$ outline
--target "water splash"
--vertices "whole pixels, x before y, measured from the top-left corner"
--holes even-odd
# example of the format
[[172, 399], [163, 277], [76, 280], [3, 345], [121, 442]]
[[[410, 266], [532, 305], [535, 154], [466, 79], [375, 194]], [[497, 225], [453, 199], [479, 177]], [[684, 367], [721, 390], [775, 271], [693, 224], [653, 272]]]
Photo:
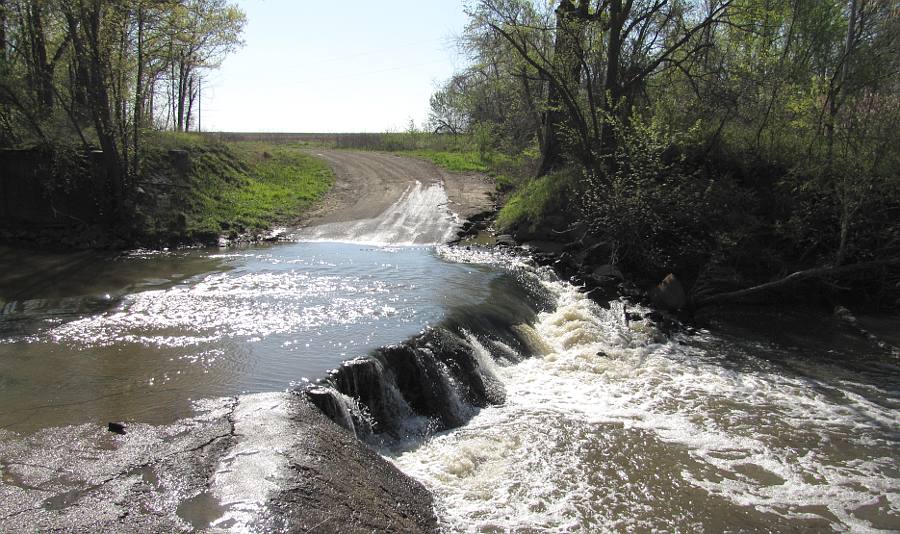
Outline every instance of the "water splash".
[[895, 531], [900, 525], [900, 476], [896, 456], [898, 418], [896, 392], [830, 369], [811, 374], [791, 372], [791, 366], [771, 364], [797, 357], [789, 353], [719, 338], [709, 333], [667, 341], [646, 322], [624, 320], [623, 302], [611, 302], [608, 309], [594, 303], [570, 285], [533, 270], [533, 276], [557, 297], [555, 309], [541, 313], [531, 330], [536, 357], [491, 368], [506, 388], [506, 402], [480, 410], [463, 427], [434, 436], [417, 447], [383, 450], [403, 470], [425, 483], [434, 494], [442, 526], [448, 531], [487, 532], [616, 532], [636, 530], [708, 531], [849, 530], [864, 532]]
[[444, 243], [452, 239], [460, 225], [460, 220], [448, 207], [449, 200], [442, 183], [434, 183], [426, 186], [417, 181], [406, 189], [399, 199], [376, 218], [348, 222], [330, 223], [306, 228], [294, 234], [292, 238], [298, 241], [327, 241], [366, 244], [378, 246], [392, 246], [432, 245]]

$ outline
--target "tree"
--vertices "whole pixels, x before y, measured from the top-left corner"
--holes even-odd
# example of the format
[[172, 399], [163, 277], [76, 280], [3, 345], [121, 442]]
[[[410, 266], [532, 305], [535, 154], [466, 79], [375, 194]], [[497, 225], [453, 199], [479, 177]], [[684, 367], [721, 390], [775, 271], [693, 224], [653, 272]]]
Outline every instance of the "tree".
[[238, 8], [227, 4], [225, 0], [186, 0], [169, 12], [170, 47], [173, 91], [173, 121], [175, 130], [182, 131], [189, 129], [191, 118], [191, 107], [196, 98], [199, 87], [199, 69], [218, 67], [226, 55], [242, 44], [240, 34], [246, 21], [245, 16]]
[[461, 134], [468, 129], [468, 119], [463, 101], [465, 94], [465, 82], [466, 78], [462, 75], [456, 75], [442, 88], [436, 91], [430, 98], [430, 111], [428, 121], [428, 127], [435, 133]]
[[[556, 8], [553, 25], [536, 25], [528, 15], [531, 11], [515, 0], [482, 0], [471, 14], [478, 22], [506, 40], [521, 58], [537, 71], [548, 84], [546, 107], [544, 113], [543, 151], [539, 174], [545, 174], [563, 164], [563, 152], [571, 153], [584, 167], [594, 168], [599, 158], [611, 154], [616, 142], [610, 118], [625, 120], [634, 112], [634, 106], [645, 92], [648, 78], [668, 69], [685, 68], [706, 47], [701, 38], [704, 31], [724, 22], [731, 0], [714, 0], [701, 6], [661, 0], [578, 0], [561, 0]], [[554, 44], [550, 52], [542, 45], [552, 33]]]
[[[0, 145], [38, 143], [57, 148], [77, 140], [86, 148], [100, 147], [119, 215], [126, 216], [124, 207], [134, 176], [140, 173], [142, 137], [145, 130], [156, 124], [170, 124], [173, 129], [189, 129], [202, 69], [216, 68], [227, 54], [241, 44], [240, 35], [246, 18], [240, 10], [223, 0], [66, 0], [0, 0], [0, 121]], [[167, 73], [174, 73], [178, 88], [167, 95]], [[176, 110], [163, 120], [156, 114], [170, 105]]]

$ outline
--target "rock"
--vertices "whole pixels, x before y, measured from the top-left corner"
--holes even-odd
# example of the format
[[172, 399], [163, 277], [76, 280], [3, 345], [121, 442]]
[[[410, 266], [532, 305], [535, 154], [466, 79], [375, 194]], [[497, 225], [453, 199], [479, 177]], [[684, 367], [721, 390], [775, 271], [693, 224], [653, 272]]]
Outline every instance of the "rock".
[[686, 295], [682, 285], [675, 275], [670, 273], [663, 280], [659, 285], [657, 285], [651, 293], [651, 299], [656, 305], [672, 311], [676, 311], [684, 307], [687, 303]]
[[538, 265], [549, 265], [553, 264], [556, 260], [556, 256], [550, 253], [537, 252], [532, 254], [532, 257]]
[[557, 241], [536, 240], [538, 241], [529, 241], [522, 244], [525, 246], [540, 253], [549, 254], [561, 254], [564, 249], [564, 245]]
[[497, 246], [510, 247], [515, 247], [517, 244], [515, 240], [512, 236], [507, 234], [503, 234], [496, 237], [495, 243]]
[[117, 434], [122, 435], [126, 434], [125, 427], [124, 423], [110, 422], [108, 424], [108, 431]]
[[609, 264], [604, 264], [606, 265], [601, 265], [593, 269], [592, 274], [593, 277], [599, 279], [610, 278], [614, 278], [620, 280], [624, 280], [624, 276], [619, 269], [614, 266]]
[[616, 285], [624, 280], [624, 275], [614, 266], [608, 264], [604, 265], [598, 266], [584, 273], [586, 279], [590, 281], [592, 284], [603, 287], [611, 287]]
[[[302, 397], [283, 393], [264, 393], [209, 401], [201, 414], [166, 426], [137, 425], [111, 447], [108, 437], [98, 439], [95, 425], [79, 425], [47, 429], [28, 441], [13, 435], [0, 435], [0, 458], [18, 463], [14, 477], [8, 477], [4, 464], [0, 518], [1, 532], [65, 532], [75, 534], [137, 532], [154, 534], [201, 531], [305, 532], [353, 534], [384, 533], [438, 533], [432, 497], [423, 485], [408, 476], [330, 420]], [[242, 489], [251, 487], [265, 494], [265, 501], [249, 509], [221, 503], [215, 495], [245, 495]], [[240, 510], [240, 518], [233, 527], [209, 528], [209, 522], [233, 510]], [[71, 476], [51, 487], [38, 487], [46, 481], [48, 470]], [[254, 469], [253, 462], [261, 457], [265, 469]], [[247, 503], [258, 498], [249, 494]]]
[[855, 324], [857, 320], [850, 311], [846, 308], [842, 306], [836, 306], [833, 312], [835, 316], [844, 321], [850, 323]]
[[585, 244], [579, 244], [577, 249], [574, 252], [579, 261], [587, 263], [598, 264], [605, 263], [611, 257], [612, 249], [609, 244], [602, 242], [587, 245]]

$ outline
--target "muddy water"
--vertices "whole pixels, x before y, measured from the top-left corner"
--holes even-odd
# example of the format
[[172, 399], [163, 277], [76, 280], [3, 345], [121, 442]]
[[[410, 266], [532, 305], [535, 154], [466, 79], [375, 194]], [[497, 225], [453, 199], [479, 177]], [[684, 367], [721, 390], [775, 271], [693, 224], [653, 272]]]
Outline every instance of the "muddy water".
[[[464, 416], [462, 426], [435, 434], [427, 421], [402, 438], [378, 437], [381, 452], [431, 490], [445, 532], [710, 532], [831, 531], [888, 532], [900, 530], [900, 366], [898, 359], [828, 316], [764, 313], [711, 315], [694, 331], [666, 337], [645, 321], [625, 321], [625, 304], [617, 299], [603, 306], [523, 258], [435, 246], [384, 246], [386, 241], [410, 242], [448, 225], [437, 190], [410, 188], [403, 208], [344, 229], [347, 243], [307, 242], [239, 250], [206, 250], [102, 256], [87, 254], [66, 256], [4, 251], [0, 290], [0, 425], [23, 436], [45, 427], [120, 420], [160, 424], [192, 415], [192, 401], [242, 393], [280, 391], [384, 345], [402, 342], [433, 324], [466, 325], [456, 334], [478, 353], [476, 370], [502, 384], [503, 401], [483, 408], [465, 405], [453, 379], [442, 385]], [[179, 514], [197, 528], [210, 524], [246, 526], [281, 487], [282, 448], [290, 444], [289, 414], [277, 394], [243, 397], [235, 416], [238, 439], [216, 470], [209, 493], [180, 497]], [[472, 321], [499, 316], [522, 319], [512, 327], [528, 348], [517, 355], [502, 335]], [[411, 217], [424, 199], [432, 205], [432, 217]], [[71, 506], [63, 492], [49, 501], [55, 506]], [[525, 300], [539, 294], [540, 305]]]
[[546, 271], [534, 270], [531, 275], [555, 295], [555, 309], [540, 314], [531, 329], [536, 356], [517, 363], [498, 361], [491, 371], [506, 385], [506, 402], [480, 410], [465, 426], [423, 439], [398, 443], [384, 451], [406, 472], [424, 482], [434, 493], [441, 522], [447, 532], [621, 532], [826, 531], [887, 532], [900, 530], [900, 367], [897, 359], [826, 316], [751, 314], [747, 316], [713, 317], [708, 329], [667, 339], [644, 321], [625, 322], [622, 301], [601, 307]]
[[[170, 252], [138, 252], [116, 257], [82, 254], [69, 256], [17, 253], [5, 256], [7, 276], [0, 288], [0, 407], [0, 427], [27, 433], [41, 427], [122, 420], [160, 424], [190, 415], [193, 400], [250, 392], [281, 391], [306, 378], [317, 379], [342, 361], [386, 344], [401, 341], [440, 319], [449, 307], [482, 302], [489, 282], [500, 273], [487, 267], [443, 262], [427, 247], [388, 248], [346, 243], [297, 243], [235, 251], [205, 250]], [[13, 267], [13, 262], [29, 266], [24, 270]]]

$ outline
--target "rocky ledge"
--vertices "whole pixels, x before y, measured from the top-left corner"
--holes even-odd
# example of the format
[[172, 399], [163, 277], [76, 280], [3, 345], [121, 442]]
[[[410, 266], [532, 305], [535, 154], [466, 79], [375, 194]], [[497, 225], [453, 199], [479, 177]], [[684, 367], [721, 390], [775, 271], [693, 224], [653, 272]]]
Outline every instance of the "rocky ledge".
[[435, 532], [437, 528], [431, 496], [423, 486], [407, 476], [327, 418], [303, 398], [285, 393], [271, 393], [204, 401], [194, 417], [163, 426], [124, 423], [120, 425], [88, 424], [44, 430], [27, 437], [0, 429], [0, 530], [12, 532], [38, 531], [95, 532], [230, 532], [235, 530], [258, 532]]

